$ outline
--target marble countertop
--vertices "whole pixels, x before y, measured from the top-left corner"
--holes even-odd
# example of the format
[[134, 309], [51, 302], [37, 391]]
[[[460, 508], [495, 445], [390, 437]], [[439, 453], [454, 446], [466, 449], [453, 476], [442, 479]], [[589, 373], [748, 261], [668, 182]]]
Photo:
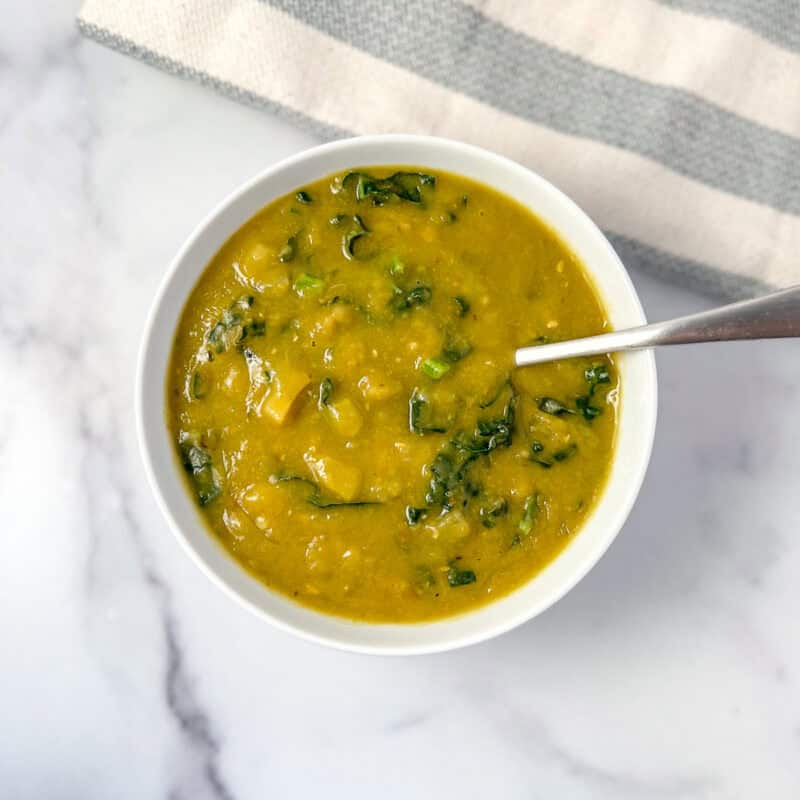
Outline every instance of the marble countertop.
[[[145, 481], [135, 441], [132, 402], [135, 357], [144, 318], [166, 265], [193, 225], [228, 191], [266, 165], [315, 141], [288, 124], [81, 40], [73, 25], [75, 2], [51, 2], [45, 11], [19, 3], [0, 29], [0, 369], [6, 387], [0, 398], [0, 796], [9, 798], [203, 798], [325, 797], [682, 798], [800, 797], [800, 496], [798, 489], [800, 376], [797, 342], [686, 348], [658, 353], [662, 408], [651, 470], [630, 521], [605, 558], [576, 589], [543, 616], [490, 643], [443, 655], [408, 659], [364, 657], [323, 649], [280, 633], [233, 604], [189, 562], [162, 521]], [[658, 318], [706, 307], [704, 299], [634, 273], [648, 315]]]

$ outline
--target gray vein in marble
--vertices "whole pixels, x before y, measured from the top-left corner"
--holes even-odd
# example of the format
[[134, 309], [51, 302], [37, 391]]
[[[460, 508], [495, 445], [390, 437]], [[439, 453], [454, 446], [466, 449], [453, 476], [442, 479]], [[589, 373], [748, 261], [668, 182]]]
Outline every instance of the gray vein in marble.
[[690, 799], [710, 797], [715, 787], [712, 781], [703, 777], [674, 775], [656, 778], [648, 778], [600, 767], [577, 755], [566, 748], [538, 717], [514, 703], [514, 696], [506, 695], [501, 702], [500, 697], [492, 697], [494, 691], [486, 687], [488, 704], [480, 707], [486, 715], [487, 723], [497, 726], [502, 722], [501, 735], [530, 758], [535, 751], [538, 760], [546, 763], [559, 765], [564, 773], [573, 777], [592, 791], [594, 797], [627, 798], [682, 798]]
[[[74, 139], [81, 153], [81, 189], [87, 208], [91, 210], [91, 214], [95, 230], [109, 236], [111, 229], [109, 220], [104, 217], [101, 206], [96, 200], [94, 184], [94, 151], [102, 132], [95, 114], [91, 113], [92, 105], [88, 104], [87, 110], [80, 118], [83, 124], [79, 128]], [[74, 68], [78, 82], [86, 90], [91, 84], [89, 73], [81, 54], [82, 39], [78, 31], [73, 31], [68, 37], [64, 47], [64, 51], [69, 62]]]
[[[101, 434], [93, 430], [87, 410], [84, 406], [80, 411], [79, 436], [85, 447], [85, 454], [93, 453], [98, 457], [108, 485], [116, 494], [119, 524], [126, 530], [138, 556], [142, 576], [149, 587], [160, 617], [166, 649], [164, 697], [167, 708], [176, 722], [196, 764], [190, 771], [190, 775], [170, 790], [170, 800], [202, 800], [234, 800], [221, 775], [218, 764], [221, 746], [208, 716], [197, 699], [181, 645], [171, 591], [154, 564], [154, 560], [145, 543], [141, 527], [135, 514], [127, 476], [121, 466], [120, 455], [123, 451], [122, 443], [116, 433], [117, 421], [112, 418], [109, 430]], [[93, 491], [86, 491], [89, 548], [87, 563], [87, 583], [90, 593], [95, 581], [95, 562], [103, 526], [99, 523]], [[84, 457], [82, 469], [86, 472], [92, 471], [91, 458]], [[84, 486], [91, 487], [97, 484], [87, 474]]]
[[[135, 494], [130, 473], [130, 451], [119, 432], [127, 428], [114, 403], [119, 394], [107, 367], [117, 362], [114, 316], [100, 307], [103, 289], [112, 291], [98, 267], [100, 246], [113, 242], [110, 225], [103, 219], [96, 194], [94, 172], [101, 132], [90, 93], [93, 85], [82, 52], [82, 38], [74, 29], [32, 53], [29, 61], [17, 74], [15, 89], [21, 103], [8, 120], [21, 125], [19, 140], [32, 148], [35, 141], [61, 144], [71, 159], [64, 174], [35, 173], [30, 195], [39, 190], [36, 207], [45, 215], [69, 209], [64, 232], [82, 246], [82, 263], [75, 264], [62, 246], [25, 248], [20, 252], [33, 254], [35, 261], [6, 264], [0, 291], [0, 337], [5, 355], [31, 372], [33, 382], [49, 394], [52, 412], [63, 417], [61, 424], [75, 429], [75, 450], [71, 462], [78, 471], [84, 510], [82, 523], [86, 537], [86, 560], [84, 568], [85, 605], [88, 616], [102, 613], [107, 605], [100, 593], [102, 580], [111, 585], [120, 578], [98, 557], [103, 546], [109, 554], [125, 540], [137, 562], [133, 567], [149, 590], [164, 642], [163, 701], [179, 732], [186, 763], [169, 766], [178, 770], [170, 796], [233, 800], [218, 767], [221, 745], [208, 715], [199, 702], [181, 644], [172, 592], [156, 565], [135, 510]], [[34, 108], [44, 103], [53, 113], [47, 128], [37, 128]], [[26, 274], [30, 266], [49, 274], [49, 279], [39, 285]], [[54, 92], [67, 87], [72, 95], [68, 102], [50, 102]], [[75, 306], [65, 292], [79, 301], [90, 297], [94, 303]], [[51, 182], [61, 180], [59, 195], [50, 192]]]
[[422, 712], [411, 713], [402, 717], [392, 720], [385, 726], [386, 733], [397, 733], [402, 732], [419, 727], [428, 721], [433, 715], [433, 711], [420, 711]]
[[[220, 751], [220, 745], [211, 727], [208, 716], [199, 705], [184, 665], [184, 658], [177, 633], [175, 619], [168, 605], [168, 592], [165, 585], [157, 577], [155, 585], [162, 596], [162, 613], [167, 650], [166, 699], [168, 707], [180, 726], [181, 730], [200, 757], [202, 773], [211, 798], [218, 800], [233, 800], [233, 796], [224, 782], [217, 763]], [[169, 797], [175, 800], [196, 800], [199, 796], [193, 787], [187, 793], [180, 787], [172, 790]]]

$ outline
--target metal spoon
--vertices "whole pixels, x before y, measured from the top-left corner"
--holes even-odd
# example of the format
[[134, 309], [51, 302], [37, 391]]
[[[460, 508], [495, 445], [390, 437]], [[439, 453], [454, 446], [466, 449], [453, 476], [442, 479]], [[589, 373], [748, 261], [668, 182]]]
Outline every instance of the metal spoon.
[[800, 337], [800, 285], [757, 298], [670, 320], [590, 337], [516, 349], [515, 366], [525, 366], [562, 359], [649, 348], [657, 346], [718, 341]]

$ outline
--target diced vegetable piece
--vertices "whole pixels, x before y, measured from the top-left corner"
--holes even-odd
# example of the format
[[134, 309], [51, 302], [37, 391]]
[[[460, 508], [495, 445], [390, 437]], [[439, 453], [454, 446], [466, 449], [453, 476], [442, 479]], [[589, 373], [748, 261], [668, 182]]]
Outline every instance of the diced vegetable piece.
[[241, 494], [238, 499], [241, 507], [260, 530], [266, 530], [269, 526], [272, 519], [286, 509], [289, 503], [289, 496], [276, 485], [265, 482], [248, 486]]
[[458, 308], [459, 312], [459, 316], [463, 317], [467, 315], [470, 310], [471, 306], [468, 300], [461, 296], [457, 296], [453, 298]]
[[369, 401], [381, 401], [389, 399], [397, 395], [401, 389], [401, 385], [396, 381], [380, 373], [372, 373], [361, 377], [358, 382], [358, 386], [364, 398]]
[[359, 491], [362, 481], [362, 473], [360, 469], [335, 458], [327, 456], [323, 457], [315, 457], [313, 453], [306, 453], [305, 460], [316, 481], [327, 490], [346, 501], [353, 501]]
[[[271, 475], [269, 481], [271, 485], [291, 484], [306, 485], [312, 490], [306, 499], [307, 503], [317, 508], [329, 509], [353, 508], [382, 505], [376, 501], [332, 500], [322, 495], [320, 486], [312, 480], [290, 472], [279, 472]], [[314, 456], [313, 452], [309, 452], [304, 457], [316, 479], [317, 474], [316, 470], [320, 461]]]
[[389, 267], [389, 274], [394, 277], [401, 275], [405, 273], [405, 265], [401, 258], [395, 255], [391, 259]]
[[269, 255], [269, 248], [262, 242], [257, 242], [243, 255], [242, 262], [255, 264], [262, 261], [265, 261]]
[[301, 190], [296, 193], [296, 200], [303, 204], [310, 204], [312, 201], [312, 197], [306, 190]]
[[273, 370], [270, 391], [262, 406], [263, 412], [269, 416], [273, 421], [280, 425], [286, 421], [295, 402], [304, 389], [310, 384], [310, 378], [305, 372], [290, 366], [285, 366], [279, 371]]
[[423, 361], [420, 366], [421, 370], [433, 380], [440, 380], [450, 369], [450, 365], [442, 360], [434, 358], [428, 358]]
[[436, 517], [433, 521], [429, 521], [425, 526], [425, 531], [430, 534], [432, 538], [446, 542], [458, 542], [468, 537], [472, 531], [469, 522], [463, 513], [459, 510], [453, 510], [451, 513], [441, 516]]
[[301, 296], [305, 296], [311, 293], [317, 292], [323, 288], [325, 284], [324, 279], [305, 273], [301, 273], [296, 280], [293, 287], [296, 293]]
[[360, 411], [350, 398], [344, 398], [334, 403], [328, 403], [326, 409], [328, 418], [336, 431], [346, 438], [350, 438], [358, 434], [362, 427], [363, 423], [363, 418]]

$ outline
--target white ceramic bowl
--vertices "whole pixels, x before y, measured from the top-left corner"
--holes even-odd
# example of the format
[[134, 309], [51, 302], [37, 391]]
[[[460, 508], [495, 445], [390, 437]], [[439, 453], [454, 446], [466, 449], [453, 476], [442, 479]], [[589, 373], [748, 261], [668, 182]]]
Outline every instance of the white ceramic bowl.
[[559, 190], [531, 171], [491, 152], [445, 139], [403, 135], [352, 138], [323, 145], [287, 159], [254, 178], [222, 202], [194, 231], [170, 265], [156, 298], [144, 333], [137, 375], [136, 406], [138, 434], [148, 477], [166, 519], [188, 553], [214, 582], [247, 607], [280, 628], [317, 642], [364, 653], [415, 654], [446, 650], [485, 640], [508, 630], [541, 613], [571, 589], [601, 557], [621, 529], [638, 494], [649, 460], [656, 423], [657, 389], [654, 357], [650, 352], [630, 353], [618, 358], [622, 388], [615, 458], [605, 491], [583, 527], [567, 548], [534, 579], [509, 595], [469, 613], [430, 623], [393, 625], [353, 622], [307, 609], [272, 591], [247, 574], [206, 530], [188, 490], [168, 432], [165, 415], [165, 384], [169, 356], [176, 326], [184, 304], [202, 271], [227, 238], [264, 206], [279, 196], [334, 172], [368, 165], [399, 164], [451, 171], [485, 183], [523, 203], [559, 233], [590, 272], [615, 329], [645, 323], [643, 311], [628, 274], [607, 239], [583, 211]]

